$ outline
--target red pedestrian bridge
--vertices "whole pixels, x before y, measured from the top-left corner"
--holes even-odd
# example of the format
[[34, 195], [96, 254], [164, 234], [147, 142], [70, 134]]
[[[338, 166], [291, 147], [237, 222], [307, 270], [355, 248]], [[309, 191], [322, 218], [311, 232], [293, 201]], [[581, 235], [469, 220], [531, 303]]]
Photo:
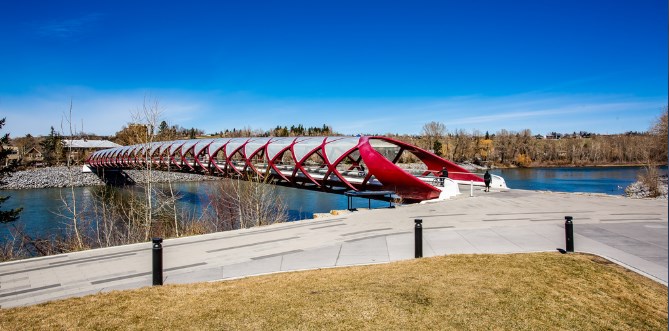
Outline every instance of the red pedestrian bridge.
[[[357, 191], [392, 191], [408, 202], [441, 198], [459, 193], [457, 182], [483, 186], [483, 179], [452, 162], [423, 149], [388, 137], [376, 136], [347, 137], [334, 136], [330, 137], [275, 137], [196, 139], [146, 143], [103, 150], [93, 153], [86, 162], [90, 169], [145, 169], [149, 166], [158, 169], [242, 178], [258, 177], [275, 184], [334, 192]], [[412, 164], [398, 163], [406, 152], [412, 154]], [[448, 169], [448, 178], [439, 177], [443, 168]]]

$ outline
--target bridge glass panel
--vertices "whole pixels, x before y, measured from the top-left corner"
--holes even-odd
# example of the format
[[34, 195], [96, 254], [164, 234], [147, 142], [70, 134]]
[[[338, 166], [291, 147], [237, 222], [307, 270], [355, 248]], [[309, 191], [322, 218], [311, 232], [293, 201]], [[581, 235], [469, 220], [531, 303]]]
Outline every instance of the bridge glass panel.
[[170, 148], [172, 144], [176, 143], [172, 141], [167, 141], [169, 142], [166, 142], [160, 146], [160, 154], [163, 155], [165, 151], [169, 151]]
[[325, 152], [329, 162], [333, 163], [339, 158], [346, 153], [352, 150], [358, 145], [359, 141], [359, 137], [353, 137], [349, 138], [345, 138], [337, 140], [330, 142], [325, 145]]
[[194, 149], [195, 154], [199, 156], [208, 146], [210, 144], [216, 140], [213, 139], [208, 139], [204, 140], [199, 140], [195, 146]]
[[175, 152], [180, 151], [180, 147], [185, 143], [185, 140], [176, 140], [178, 141], [174, 141], [170, 146], [169, 144], [169, 154], [174, 156]]
[[182, 147], [182, 152], [184, 153], [188, 151], [197, 144], [198, 141], [196, 140], [186, 140]]
[[122, 159], [123, 161], [123, 156], [129, 148], [130, 147], [126, 146], [124, 147], [115, 149], [107, 153], [104, 157], [108, 159], [107, 161], [110, 162], [114, 163], [117, 165], [121, 165]]
[[187, 141], [185, 140], [178, 140], [176, 141], [170, 145], [168, 151], [168, 158], [167, 160], [172, 164], [177, 166], [180, 167], [182, 166], [181, 153], [181, 149], [182, 145]]
[[272, 159], [277, 156], [278, 153], [285, 148], [291, 144], [295, 139], [296, 138], [273, 138], [269, 145], [267, 147], [267, 157], [268, 159]]
[[356, 147], [352, 152], [343, 154], [345, 155], [348, 154], [345, 158], [340, 161], [336, 166], [337, 171], [348, 181], [353, 184], [361, 184], [363, 180], [367, 173], [366, 167], [363, 162], [358, 149]]
[[272, 139], [270, 138], [258, 138], [250, 141], [245, 145], [246, 154], [247, 158], [252, 156], [250, 162], [257, 171], [262, 175], [268, 167], [268, 163], [265, 157], [265, 151], [263, 147]]
[[244, 147], [246, 156], [249, 157], [260, 149], [267, 144], [267, 142], [272, 138], [257, 138], [249, 141]]
[[133, 162], [135, 162], [134, 161], [136, 157], [136, 151], [142, 146], [136, 145], [131, 145], [129, 149], [127, 153], [127, 154]]
[[369, 142], [372, 148], [382, 155], [387, 159], [393, 162], [398, 155], [401, 149], [400, 147], [392, 143], [379, 139], [370, 139]]
[[294, 152], [296, 157], [296, 161], [299, 162], [306, 157], [308, 153], [316, 148], [322, 144], [324, 139], [323, 137], [310, 137], [298, 141], [293, 147]]
[[150, 155], [152, 155], [153, 156], [158, 149], [159, 151], [160, 146], [165, 143], [163, 142], [152, 142], [150, 148]]
[[[210, 156], [214, 156], [214, 153], [226, 144], [231, 139], [227, 138], [218, 138], [220, 139], [216, 139], [209, 145], [207, 154]], [[224, 154], [224, 151], [221, 152]]]
[[195, 146], [194, 147], [195, 156], [200, 164], [205, 167], [207, 168], [210, 166], [209, 161], [209, 153], [207, 153], [207, 149], [210, 144], [215, 140], [213, 139], [208, 139], [204, 140], [199, 140]]
[[197, 140], [189, 140], [185, 142], [181, 148], [181, 154], [186, 163], [192, 167], [196, 165], [195, 162], [195, 155], [193, 149], [193, 147], [197, 144]]
[[230, 155], [231, 154], [249, 140], [248, 138], [234, 138], [230, 140], [230, 141], [226, 146], [226, 155]]

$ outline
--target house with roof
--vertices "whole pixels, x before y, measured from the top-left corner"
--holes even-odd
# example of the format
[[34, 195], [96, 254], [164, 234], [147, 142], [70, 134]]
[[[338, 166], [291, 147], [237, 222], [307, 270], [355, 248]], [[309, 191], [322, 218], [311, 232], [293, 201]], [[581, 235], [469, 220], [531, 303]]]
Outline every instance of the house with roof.
[[8, 166], [11, 163], [18, 162], [20, 158], [19, 152], [19, 148], [14, 146], [4, 145], [3, 144], [2, 149], [5, 150], [9, 151], [9, 153], [6, 157], [4, 166]]
[[115, 143], [108, 140], [100, 140], [78, 139], [63, 139], [62, 142], [64, 151], [69, 157], [71, 161], [83, 161], [92, 153], [98, 150], [106, 149], [111, 148], [121, 147], [121, 145]]
[[36, 147], [31, 147], [24, 153], [23, 158], [23, 162], [27, 163], [28, 164], [41, 163], [44, 159], [42, 152]]

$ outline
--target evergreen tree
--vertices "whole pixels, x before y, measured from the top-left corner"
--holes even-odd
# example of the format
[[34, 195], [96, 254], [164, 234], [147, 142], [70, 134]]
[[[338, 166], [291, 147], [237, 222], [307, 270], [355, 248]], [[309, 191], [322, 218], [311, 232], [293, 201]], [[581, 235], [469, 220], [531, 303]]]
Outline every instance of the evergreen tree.
[[162, 134], [166, 133], [169, 128], [169, 126], [166, 121], [163, 120], [159, 125], [159, 129], [158, 133], [161, 134]]
[[40, 144], [43, 150], [42, 152], [47, 165], [52, 165], [58, 163], [62, 157], [63, 151], [62, 136], [56, 131], [52, 125], [49, 135]]
[[441, 152], [442, 147], [442, 143], [438, 140], [434, 142], [433, 145], [434, 154], [439, 155], [437, 156], [442, 156], [442, 150]]
[[[18, 209], [4, 210], [0, 210], [0, 223], [6, 223], [14, 221], [19, 218], [19, 214], [22, 210], [22, 208], [16, 208]], [[6, 164], [6, 158], [12, 151], [8, 149], [4, 149], [4, 146], [9, 144], [9, 134], [7, 133], [0, 138], [0, 164]], [[5, 184], [2, 180], [6, 175], [15, 170], [16, 163], [12, 163], [0, 169], [0, 183]], [[0, 206], [10, 198], [10, 196], [0, 196]], [[0, 122], [0, 130], [5, 124], [5, 117]]]

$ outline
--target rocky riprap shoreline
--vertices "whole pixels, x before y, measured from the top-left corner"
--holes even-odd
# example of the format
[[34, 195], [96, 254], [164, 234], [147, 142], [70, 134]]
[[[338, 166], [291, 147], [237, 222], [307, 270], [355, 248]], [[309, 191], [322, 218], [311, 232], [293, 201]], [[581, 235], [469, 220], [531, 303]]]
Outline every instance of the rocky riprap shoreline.
[[653, 195], [647, 185], [640, 181], [635, 182], [628, 186], [625, 190], [625, 196], [632, 198], [647, 198], [668, 199], [668, 175], [663, 175], [658, 177], [658, 190], [660, 195], [655, 197], [651, 196]]
[[[0, 185], [0, 189], [24, 189], [47, 188], [58, 188], [74, 186], [76, 187], [85, 186], [95, 186], [104, 185], [104, 182], [94, 173], [83, 173], [81, 166], [77, 166], [69, 167], [62, 166], [60, 167], [54, 167], [38, 168], [14, 172], [4, 178], [4, 184]], [[214, 180], [219, 179], [219, 177], [185, 173], [158, 171], [154, 170], [152, 176], [154, 178], [153, 182], [166, 182], [170, 181], [175, 182], [193, 181]], [[143, 182], [146, 171], [142, 170], [123, 170], [128, 177], [137, 183]]]

